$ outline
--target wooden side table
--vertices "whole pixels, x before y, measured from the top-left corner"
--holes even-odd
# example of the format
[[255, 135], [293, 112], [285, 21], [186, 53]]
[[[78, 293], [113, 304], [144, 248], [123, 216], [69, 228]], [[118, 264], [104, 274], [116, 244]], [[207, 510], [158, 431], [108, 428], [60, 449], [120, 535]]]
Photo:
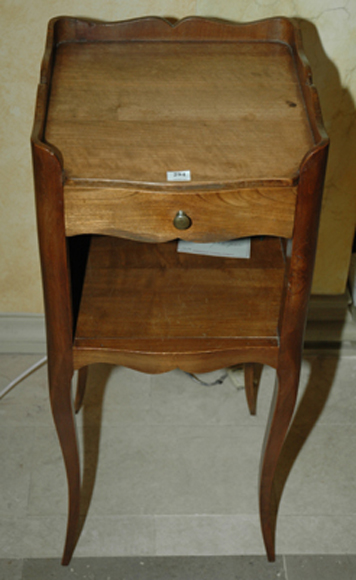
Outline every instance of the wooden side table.
[[[281, 17], [243, 25], [200, 18], [188, 18], [174, 25], [155, 17], [110, 24], [73, 18], [56, 18], [50, 22], [39, 87], [32, 141], [38, 224], [44, 291], [48, 345], [50, 400], [67, 470], [69, 490], [69, 517], [63, 564], [68, 564], [75, 547], [79, 514], [80, 472], [70, 383], [75, 369], [79, 369], [76, 409], [80, 408], [88, 365], [95, 362], [112, 363], [155, 374], [177, 368], [192, 372], [204, 372], [241, 363], [245, 365], [246, 393], [251, 413], [255, 412], [257, 389], [252, 379], [256, 363], [276, 367], [276, 390], [262, 458], [260, 489], [261, 525], [269, 560], [274, 560], [276, 510], [273, 491], [276, 466], [293, 412], [298, 387], [305, 320], [312, 276], [328, 141], [323, 127], [318, 100], [295, 23]], [[177, 254], [177, 239], [201, 242], [229, 240], [251, 235], [253, 251], [249, 260]]]

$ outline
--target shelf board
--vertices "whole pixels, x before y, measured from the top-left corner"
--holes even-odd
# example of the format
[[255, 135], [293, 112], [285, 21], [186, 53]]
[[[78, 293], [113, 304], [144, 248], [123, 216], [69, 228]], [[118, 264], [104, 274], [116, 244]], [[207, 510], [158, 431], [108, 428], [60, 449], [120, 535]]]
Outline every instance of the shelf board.
[[161, 244], [151, 244], [102, 236], [92, 238], [74, 344], [75, 350], [122, 351], [168, 354], [191, 351], [227, 349], [251, 346], [266, 348], [279, 346], [277, 329], [284, 273], [284, 263], [279, 238], [252, 239], [251, 259], [221, 258], [177, 253], [177, 241]]

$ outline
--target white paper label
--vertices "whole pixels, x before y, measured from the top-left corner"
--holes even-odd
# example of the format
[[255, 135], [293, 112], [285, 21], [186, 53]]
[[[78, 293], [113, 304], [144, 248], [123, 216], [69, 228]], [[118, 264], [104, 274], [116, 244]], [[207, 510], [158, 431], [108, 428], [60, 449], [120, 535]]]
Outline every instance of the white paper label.
[[195, 243], [187, 241], [179, 240], [177, 248], [178, 252], [193, 254], [216, 256], [231, 258], [236, 258], [249, 259], [251, 252], [251, 238], [241, 238], [243, 239], [232, 240], [224, 242], [204, 243]]
[[179, 171], [167, 171], [167, 181], [191, 181], [191, 175], [190, 170], [184, 170]]

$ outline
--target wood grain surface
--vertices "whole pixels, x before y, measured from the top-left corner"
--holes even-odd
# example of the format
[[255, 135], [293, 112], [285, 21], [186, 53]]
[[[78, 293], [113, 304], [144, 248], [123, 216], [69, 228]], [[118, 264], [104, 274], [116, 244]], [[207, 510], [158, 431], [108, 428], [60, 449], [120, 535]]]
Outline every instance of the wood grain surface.
[[[280, 187], [242, 188], [238, 190], [204, 191], [155, 191], [139, 190], [135, 188], [111, 187], [86, 188], [67, 185], [64, 189], [66, 232], [68, 236], [89, 233], [103, 234], [139, 240], [162, 242], [175, 239], [178, 235], [182, 239], [203, 242], [227, 240], [242, 237], [261, 235], [292, 237], [297, 188]], [[191, 226], [186, 230], [178, 231], [173, 224], [174, 217], [180, 209], [191, 218]]]
[[[153, 342], [152, 354], [166, 355], [168, 368], [178, 366], [179, 358], [175, 362], [175, 355], [181, 351], [186, 352], [188, 342], [192, 351], [204, 349], [204, 340], [210, 341], [209, 349], [217, 351], [232, 345], [235, 339], [242, 345], [242, 339], [249, 339], [249, 347], [256, 341], [256, 346], [276, 346], [278, 341], [277, 329], [284, 275], [284, 263], [279, 239], [253, 239], [251, 259], [221, 258], [178, 253], [175, 242], [163, 244], [147, 244], [106, 237], [94, 237], [92, 241], [74, 345], [77, 353], [82, 348], [102, 348], [102, 361], [106, 358], [105, 348], [112, 350], [116, 340], [125, 348], [133, 351], [149, 353]], [[268, 295], [269, 307], [264, 306]]]
[[302, 95], [290, 49], [281, 43], [203, 43], [118, 42], [114, 43], [72, 43], [60, 45], [56, 52], [56, 65], [53, 76], [45, 137], [49, 143], [54, 143], [62, 152], [66, 177], [71, 180], [91, 180], [166, 184], [166, 171], [191, 170], [192, 184], [207, 183], [241, 183], [268, 179], [291, 186], [295, 181], [302, 158], [312, 144], [312, 136], [305, 113]]
[[[258, 362], [276, 367], [276, 388], [261, 461], [260, 498], [261, 525], [268, 559], [275, 559], [275, 530], [279, 499], [275, 484], [277, 464], [292, 418], [297, 395], [306, 315], [311, 285], [328, 145], [310, 69], [302, 47], [297, 25], [286, 18], [275, 18], [244, 25], [191, 17], [173, 25], [161, 18], [147, 18], [119, 23], [108, 23], [72, 18], [56, 18], [50, 22], [41, 73], [32, 138], [38, 227], [46, 312], [50, 395], [53, 414], [65, 462], [69, 492], [69, 516], [62, 564], [69, 564], [78, 538], [80, 491], [80, 469], [71, 396], [73, 368], [80, 369], [75, 407], [78, 411], [85, 393], [86, 366], [97, 361], [120, 364], [155, 374], [177, 367], [199, 373], [244, 362], [250, 413], [256, 412], [257, 383], [253, 383]], [[227, 239], [254, 234], [251, 259], [244, 260], [177, 254], [175, 237], [207, 242]], [[177, 231], [172, 221], [179, 210], [187, 213], [191, 221], [189, 229]], [[166, 171], [191, 171], [191, 182], [167, 182]]]

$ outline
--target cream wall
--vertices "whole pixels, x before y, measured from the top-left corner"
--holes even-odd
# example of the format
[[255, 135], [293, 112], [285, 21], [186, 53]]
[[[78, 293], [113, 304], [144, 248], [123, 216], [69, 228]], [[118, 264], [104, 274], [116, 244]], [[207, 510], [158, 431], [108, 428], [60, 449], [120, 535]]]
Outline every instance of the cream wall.
[[319, 90], [325, 122], [332, 141], [314, 286], [315, 292], [338, 293], [343, 291], [355, 225], [356, 147], [355, 108], [356, 90], [356, 0], [219, 0], [104, 0], [100, 3], [93, 0], [0, 0], [0, 105], [1, 121], [0, 144], [0, 199], [1, 217], [0, 240], [0, 312], [42, 312], [42, 298], [36, 234], [29, 138], [31, 130], [35, 96], [48, 19], [60, 14], [85, 16], [110, 20], [117, 20], [147, 15], [155, 15], [179, 18], [188, 15], [214, 16], [240, 21], [246, 21], [277, 15], [300, 17], [306, 51], [313, 67], [315, 83]]

